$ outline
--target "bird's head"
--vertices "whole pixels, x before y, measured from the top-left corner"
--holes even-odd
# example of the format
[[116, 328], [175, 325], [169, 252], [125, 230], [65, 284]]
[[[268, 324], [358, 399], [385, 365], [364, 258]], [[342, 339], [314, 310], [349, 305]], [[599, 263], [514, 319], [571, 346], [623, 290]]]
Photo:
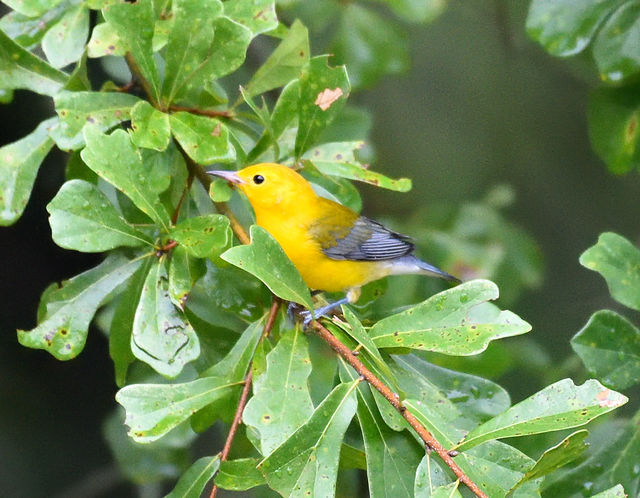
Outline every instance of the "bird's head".
[[225, 179], [236, 188], [245, 194], [257, 214], [261, 210], [289, 210], [303, 203], [308, 199], [316, 196], [310, 184], [298, 173], [286, 166], [274, 163], [262, 163], [247, 167], [237, 172], [229, 171], [208, 171], [209, 174]]

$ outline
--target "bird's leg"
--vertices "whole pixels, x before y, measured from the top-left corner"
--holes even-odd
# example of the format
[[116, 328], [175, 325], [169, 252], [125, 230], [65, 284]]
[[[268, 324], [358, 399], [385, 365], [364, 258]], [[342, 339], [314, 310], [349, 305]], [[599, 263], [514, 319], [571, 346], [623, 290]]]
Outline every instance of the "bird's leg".
[[353, 303], [357, 301], [361, 293], [360, 288], [351, 288], [347, 293], [346, 297], [318, 308], [313, 311], [304, 311], [299, 314], [304, 317], [303, 325], [306, 326], [313, 320], [315, 314], [315, 319], [325, 316], [331, 311], [339, 307], [344, 304]]

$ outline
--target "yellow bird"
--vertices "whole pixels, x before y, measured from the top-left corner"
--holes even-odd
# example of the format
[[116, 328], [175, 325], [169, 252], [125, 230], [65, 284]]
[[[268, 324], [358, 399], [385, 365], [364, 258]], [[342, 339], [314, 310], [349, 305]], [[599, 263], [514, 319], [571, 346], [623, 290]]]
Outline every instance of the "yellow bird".
[[276, 163], [263, 163], [247, 167], [237, 172], [227, 171], [207, 171], [212, 175], [225, 179], [246, 195], [255, 213], [256, 223], [270, 233], [279, 243], [302, 277], [308, 287], [313, 290], [347, 293], [347, 297], [329, 305], [315, 310], [315, 316], [321, 316], [340, 304], [357, 301], [362, 285], [389, 275], [408, 274], [422, 274], [459, 282], [457, 278], [413, 256], [414, 246], [408, 238], [333, 201], [317, 195], [308, 181], [291, 168]]

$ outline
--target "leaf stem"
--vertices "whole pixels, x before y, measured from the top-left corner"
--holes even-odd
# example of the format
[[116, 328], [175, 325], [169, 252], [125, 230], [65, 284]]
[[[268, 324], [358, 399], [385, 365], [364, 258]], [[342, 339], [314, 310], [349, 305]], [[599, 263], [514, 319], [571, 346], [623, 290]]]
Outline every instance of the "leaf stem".
[[312, 326], [315, 332], [326, 342], [346, 361], [386, 399], [410, 425], [424, 442], [427, 448], [435, 451], [458, 478], [464, 484], [479, 498], [487, 498], [487, 496], [462, 470], [454, 461], [451, 455], [401, 402], [398, 395], [394, 393], [363, 364], [350, 349], [336, 338], [330, 331], [317, 321], [313, 321]]
[[125, 55], [125, 60], [127, 64], [132, 75], [133, 82], [138, 83], [142, 88], [150, 102], [154, 107], [158, 108], [158, 103], [155, 99], [150, 85], [148, 81], [144, 77], [141, 72], [139, 67], [135, 59], [129, 51]]
[[[244, 384], [240, 399], [227, 437], [222, 451], [220, 457], [221, 462], [226, 461], [230, 452], [237, 429], [241, 421], [243, 412], [247, 402], [252, 383], [252, 365], [250, 364], [246, 375], [244, 379]], [[260, 340], [266, 338], [272, 330], [281, 302], [277, 296], [273, 296], [273, 301]], [[208, 498], [215, 498], [217, 494], [218, 488], [215, 482]]]

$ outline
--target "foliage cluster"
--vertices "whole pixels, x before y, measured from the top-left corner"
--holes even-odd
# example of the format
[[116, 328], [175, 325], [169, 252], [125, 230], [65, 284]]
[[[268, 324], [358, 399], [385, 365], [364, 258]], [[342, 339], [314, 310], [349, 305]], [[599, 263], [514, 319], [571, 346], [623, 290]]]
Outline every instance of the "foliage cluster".
[[[401, 414], [320, 339], [291, 320], [280, 300], [313, 307], [311, 294], [276, 242], [262, 228], [251, 226], [252, 214], [245, 201], [219, 182], [211, 183], [202, 166], [217, 163], [236, 169], [255, 162], [276, 161], [299, 168], [319, 192], [359, 211], [363, 204], [352, 180], [402, 192], [412, 187], [409, 179], [391, 179], [368, 168], [373, 151], [363, 146], [369, 123], [367, 115], [346, 105], [351, 89], [374, 84], [382, 75], [400, 71], [408, 61], [394, 55], [392, 47], [404, 47], [401, 28], [385, 24], [376, 8], [354, 2], [340, 8], [327, 1], [281, 6], [285, 17], [293, 11], [305, 21], [279, 22], [274, 0], [139, 0], [135, 4], [107, 0], [9, 0], [14, 11], [0, 19], [0, 100], [10, 102], [14, 90], [27, 90], [51, 97], [56, 112], [25, 138], [0, 148], [0, 224], [13, 224], [23, 212], [42, 161], [54, 146], [69, 153], [65, 182], [48, 206], [53, 241], [65, 249], [106, 254], [99, 266], [43, 291], [35, 329], [17, 332], [20, 343], [68, 361], [82, 352], [92, 321], [108, 335], [121, 407], [107, 422], [105, 432], [123, 472], [138, 484], [180, 476], [170, 497], [198, 496], [211, 479], [222, 489], [266, 494], [332, 496], [339, 477], [348, 483], [357, 469], [364, 470], [371, 496], [467, 496], [449, 467], [428, 451]], [[429, 214], [431, 230], [417, 234], [419, 243], [429, 243], [449, 271], [465, 276], [466, 283], [410, 305], [438, 284], [415, 279], [386, 294], [386, 281], [368, 285], [356, 307], [344, 307], [342, 317], [323, 320], [324, 326], [397, 395], [402, 404], [447, 449], [456, 452], [455, 463], [487, 496], [621, 496], [640, 492], [640, 418], [605, 420], [590, 433], [578, 428], [628, 402], [621, 391], [640, 381], [640, 330], [616, 312], [597, 311], [571, 343], [594, 378], [578, 386], [569, 378], [558, 380], [513, 406], [508, 393], [494, 381], [454, 369], [459, 358], [479, 354], [475, 368], [494, 378], [509, 367], [503, 360], [516, 354], [506, 346], [482, 354], [493, 340], [524, 334], [532, 327], [514, 313], [496, 307], [499, 282], [505, 303], [513, 304], [522, 290], [539, 283], [541, 263], [533, 241], [506, 221], [500, 212], [510, 196], [498, 188], [481, 201]], [[527, 30], [554, 54], [567, 55], [582, 49], [595, 34], [594, 56], [609, 80], [632, 77], [636, 67], [612, 32], [636, 29], [636, 3], [592, 0], [576, 10], [569, 1], [533, 1]], [[636, 111], [633, 89], [615, 88], [595, 92], [592, 107], [594, 146], [616, 172], [635, 168]], [[603, 234], [598, 244], [583, 254], [580, 262], [603, 275], [615, 300], [640, 312], [640, 251], [619, 235]], [[190, 451], [198, 434], [220, 421], [230, 423], [248, 394], [233, 460], [218, 453], [193, 460]], [[444, 2], [383, 1], [398, 17], [429, 22], [444, 6]], [[338, 27], [330, 44], [343, 67], [323, 56], [311, 56], [307, 25], [321, 31], [334, 19]], [[97, 64], [114, 77], [128, 70], [130, 80], [92, 84]], [[256, 67], [244, 59], [254, 47], [269, 51]], [[315, 9], [328, 9], [334, 15], [314, 16]]]

